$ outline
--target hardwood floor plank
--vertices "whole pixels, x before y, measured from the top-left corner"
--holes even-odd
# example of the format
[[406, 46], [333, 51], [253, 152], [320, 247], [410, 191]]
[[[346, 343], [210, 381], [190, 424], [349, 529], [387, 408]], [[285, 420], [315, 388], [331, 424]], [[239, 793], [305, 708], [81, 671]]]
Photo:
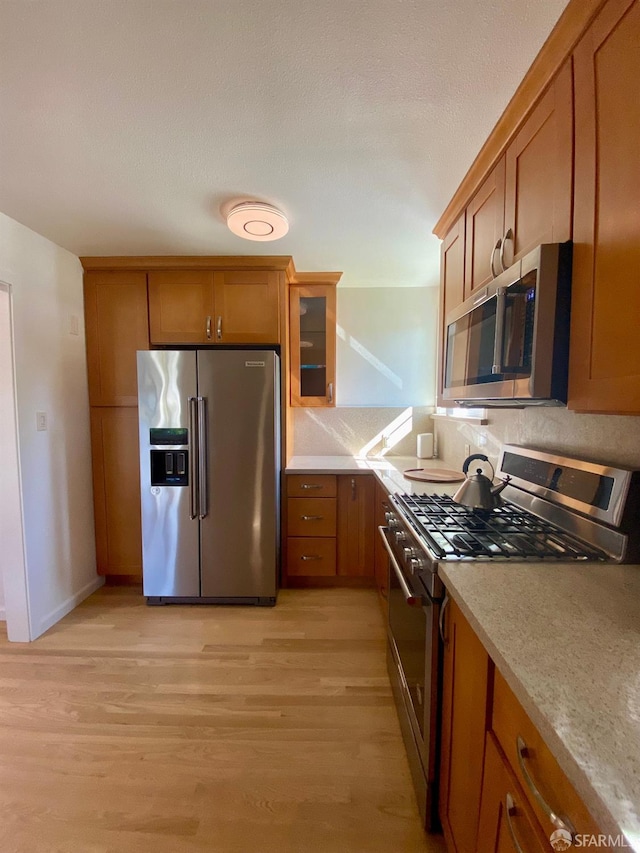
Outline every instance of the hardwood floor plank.
[[444, 851], [441, 838], [426, 838], [421, 828], [385, 666], [385, 635], [375, 591], [364, 589], [282, 590], [276, 608], [180, 606], [147, 607], [138, 591], [113, 586], [98, 591], [33, 644], [11, 644], [0, 631], [0, 850], [4, 853], [286, 853], [366, 853]]

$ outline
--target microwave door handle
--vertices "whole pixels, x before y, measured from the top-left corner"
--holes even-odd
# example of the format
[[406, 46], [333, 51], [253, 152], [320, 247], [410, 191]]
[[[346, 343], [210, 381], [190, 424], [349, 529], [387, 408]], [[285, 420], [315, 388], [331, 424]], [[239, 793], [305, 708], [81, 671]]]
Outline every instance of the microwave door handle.
[[503, 373], [503, 366], [502, 362], [504, 335], [506, 296], [506, 288], [500, 286], [496, 291], [496, 330], [494, 342], [494, 349], [492, 370], [492, 374], [496, 375]]

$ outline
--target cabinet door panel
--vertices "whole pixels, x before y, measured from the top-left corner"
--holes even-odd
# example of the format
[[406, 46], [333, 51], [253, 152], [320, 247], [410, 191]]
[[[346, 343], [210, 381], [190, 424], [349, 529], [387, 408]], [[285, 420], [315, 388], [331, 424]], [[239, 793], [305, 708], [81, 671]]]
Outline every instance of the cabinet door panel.
[[576, 135], [575, 170], [574, 247], [569, 407], [581, 411], [640, 414], [640, 337], [637, 330], [640, 313], [640, 184], [640, 49], [640, 2], [628, 0], [610, 0], [577, 46], [574, 57]]
[[279, 344], [279, 296], [280, 274], [276, 272], [260, 271], [231, 271], [229, 272], [216, 272], [214, 276], [215, 332], [215, 342], [233, 344], [252, 343]]
[[540, 244], [546, 242], [563, 242], [571, 238], [573, 138], [572, 72], [570, 63], [566, 63], [549, 89], [508, 148], [506, 156], [505, 203], [505, 232], [511, 230], [513, 238], [507, 241], [503, 254], [505, 268]]
[[146, 274], [142, 272], [117, 271], [109, 272], [88, 271], [84, 278], [84, 291], [88, 379], [90, 404], [102, 406], [137, 406], [136, 351], [149, 349], [149, 341]]
[[292, 406], [319, 407], [335, 407], [336, 312], [336, 289], [334, 285], [313, 284], [307, 286], [295, 285], [290, 288], [289, 300], [290, 322], [290, 389]]
[[132, 407], [124, 408], [92, 407], [91, 412], [91, 432], [96, 543], [98, 573], [104, 575], [142, 575], [141, 519], [139, 466], [138, 409]]
[[214, 343], [214, 323], [213, 271], [151, 271], [148, 278], [150, 331], [151, 342], [155, 344], [181, 344]]
[[520, 850], [529, 853], [544, 853], [550, 849], [549, 843], [532, 813], [520, 786], [518, 785], [493, 736], [488, 733], [487, 738], [479, 824], [476, 849], [477, 853], [516, 853]]
[[338, 480], [337, 571], [338, 575], [354, 577], [374, 577], [374, 505], [375, 481], [372, 473], [362, 475], [338, 475]]
[[[478, 288], [491, 281], [494, 275], [491, 269], [491, 260], [496, 243], [503, 236], [504, 214], [505, 159], [503, 155], [465, 210], [466, 223], [465, 298]], [[497, 259], [498, 252], [495, 252], [496, 272], [500, 271]]]
[[446, 641], [444, 658], [440, 785], [440, 816], [448, 846], [460, 853], [474, 853], [478, 826], [483, 768], [489, 682], [489, 657], [482, 644], [456, 604], [451, 600], [445, 612], [446, 625], [445, 632]]

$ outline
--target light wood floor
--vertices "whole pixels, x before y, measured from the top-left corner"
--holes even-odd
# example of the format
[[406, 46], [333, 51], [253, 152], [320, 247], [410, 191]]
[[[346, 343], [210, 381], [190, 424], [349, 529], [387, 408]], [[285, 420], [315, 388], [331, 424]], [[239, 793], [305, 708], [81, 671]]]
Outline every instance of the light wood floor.
[[142, 596], [129, 589], [103, 588], [33, 644], [11, 644], [0, 634], [0, 853], [266, 853], [407, 853], [445, 850], [439, 839], [426, 840], [420, 825], [385, 667], [383, 622], [373, 590], [283, 590], [275, 608], [225, 607], [147, 607]]

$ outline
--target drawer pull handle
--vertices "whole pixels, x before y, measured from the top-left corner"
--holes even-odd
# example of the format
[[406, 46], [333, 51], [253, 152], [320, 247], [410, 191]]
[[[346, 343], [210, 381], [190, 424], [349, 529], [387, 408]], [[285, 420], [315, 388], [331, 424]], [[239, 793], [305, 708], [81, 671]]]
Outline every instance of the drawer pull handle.
[[529, 772], [524, 761], [528, 758], [528, 749], [524, 740], [519, 734], [516, 739], [517, 753], [518, 761], [521, 772], [528, 787], [537, 802], [551, 823], [558, 829], [562, 829], [570, 833], [572, 838], [576, 835], [576, 831], [569, 819], [556, 813], [545, 800]]
[[317, 521], [322, 520], [325, 518], [322, 516], [316, 516], [304, 515], [300, 518], [305, 521]]
[[523, 849], [518, 840], [511, 820], [512, 816], [516, 816], [517, 812], [515, 803], [511, 794], [507, 793], [505, 798], [506, 816], [509, 833], [514, 847], [517, 853], [524, 853]]
[[320, 484], [302, 484], [300, 488], [306, 490], [317, 489], [321, 489], [324, 487]]
[[319, 555], [302, 555], [301, 558], [302, 561], [315, 561], [320, 560], [323, 558]]
[[440, 635], [443, 645], [448, 645], [448, 640], [445, 636], [444, 629], [444, 621], [445, 611], [450, 601], [450, 598], [448, 592], [445, 595], [441, 606], [439, 620], [439, 631]]

